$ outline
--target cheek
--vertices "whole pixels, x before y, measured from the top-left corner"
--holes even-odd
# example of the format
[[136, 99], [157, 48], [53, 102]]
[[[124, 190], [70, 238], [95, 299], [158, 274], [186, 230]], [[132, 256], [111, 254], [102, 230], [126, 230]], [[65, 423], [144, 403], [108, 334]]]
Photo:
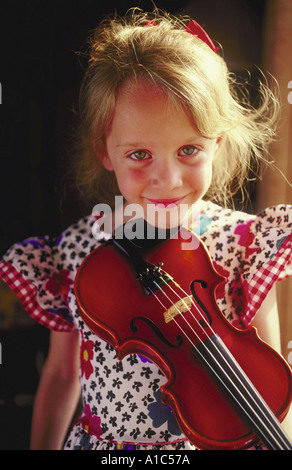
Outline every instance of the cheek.
[[207, 185], [208, 183], [208, 187], [211, 184], [213, 171], [213, 164], [211, 161], [210, 164], [206, 167], [204, 172], [205, 174], [205, 179]]
[[131, 169], [127, 171], [129, 181], [132, 181], [133, 184], [137, 184], [137, 185], [147, 181], [147, 174], [144, 169]]
[[202, 189], [204, 193], [208, 190], [211, 184], [212, 178], [212, 165], [207, 166], [209, 167], [204, 168], [204, 170], [202, 176]]
[[188, 172], [188, 180], [190, 185], [194, 187], [205, 187], [205, 186], [210, 184], [212, 177], [212, 164], [213, 163], [209, 162], [204, 165], [199, 166], [195, 168], [194, 168]]
[[126, 199], [130, 197], [135, 197], [140, 191], [145, 186], [147, 179], [144, 172], [139, 170], [126, 170], [128, 171], [123, 171], [119, 173], [116, 173], [117, 182], [120, 190]]

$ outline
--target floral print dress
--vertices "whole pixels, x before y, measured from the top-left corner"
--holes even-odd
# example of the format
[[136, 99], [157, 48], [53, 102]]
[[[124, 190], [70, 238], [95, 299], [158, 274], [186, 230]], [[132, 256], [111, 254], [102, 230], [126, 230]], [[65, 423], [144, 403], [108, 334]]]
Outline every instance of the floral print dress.
[[[166, 378], [152, 362], [140, 355], [130, 354], [121, 361], [117, 359], [115, 349], [93, 334], [79, 315], [74, 292], [74, 279], [79, 266], [86, 257], [99, 243], [93, 235], [92, 229], [96, 221], [89, 215], [68, 228], [58, 238], [38, 237], [30, 238], [11, 247], [0, 262], [0, 275], [18, 295], [27, 311], [35, 320], [53, 330], [70, 332], [78, 328], [80, 343], [80, 377], [82, 393], [83, 410], [73, 426], [64, 445], [64, 449], [189, 449], [194, 448], [183, 435], [170, 408], [162, 402], [160, 387], [166, 382]], [[227, 278], [226, 284], [216, 293], [219, 307], [228, 320], [238, 328], [247, 328], [274, 283], [292, 275], [292, 206], [285, 205], [270, 207], [255, 216], [222, 208], [210, 202], [200, 202], [200, 217], [190, 227], [198, 234], [208, 249], [216, 269]]]

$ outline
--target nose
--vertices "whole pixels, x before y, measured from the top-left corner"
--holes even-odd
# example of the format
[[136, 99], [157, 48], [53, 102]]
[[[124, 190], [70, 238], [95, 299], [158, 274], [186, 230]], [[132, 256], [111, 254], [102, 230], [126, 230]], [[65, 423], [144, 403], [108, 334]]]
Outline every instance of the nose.
[[165, 161], [156, 165], [150, 178], [150, 183], [153, 189], [160, 190], [165, 190], [170, 191], [174, 189], [182, 187], [183, 183], [183, 174], [182, 170], [179, 165], [172, 161], [165, 162]]

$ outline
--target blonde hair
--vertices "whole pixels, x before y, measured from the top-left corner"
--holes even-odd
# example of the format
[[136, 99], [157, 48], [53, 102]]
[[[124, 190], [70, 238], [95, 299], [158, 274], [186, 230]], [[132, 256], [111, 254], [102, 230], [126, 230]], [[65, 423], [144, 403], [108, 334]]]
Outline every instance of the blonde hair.
[[[78, 155], [77, 174], [78, 185], [88, 198], [112, 204], [114, 196], [119, 193], [113, 172], [104, 171], [101, 163], [105, 150], [105, 134], [112, 119], [117, 96], [122, 85], [128, 80], [145, 80], [163, 89], [170, 98], [182, 105], [202, 135], [209, 138], [224, 137], [218, 156], [214, 162], [212, 183], [205, 198], [225, 204], [242, 188], [251, 169], [255, 170], [259, 162], [267, 160], [268, 148], [275, 132], [275, 125], [278, 107], [276, 98], [267, 86], [261, 82], [259, 91], [260, 103], [255, 109], [248, 102], [244, 87], [238, 85], [234, 76], [230, 74], [222, 57], [198, 38], [183, 30], [191, 18], [179, 18], [156, 11], [151, 15], [134, 8], [123, 18], [105, 19], [94, 32], [89, 42], [89, 62], [80, 92], [81, 140], [81, 150]], [[150, 19], [156, 23], [145, 26]]]

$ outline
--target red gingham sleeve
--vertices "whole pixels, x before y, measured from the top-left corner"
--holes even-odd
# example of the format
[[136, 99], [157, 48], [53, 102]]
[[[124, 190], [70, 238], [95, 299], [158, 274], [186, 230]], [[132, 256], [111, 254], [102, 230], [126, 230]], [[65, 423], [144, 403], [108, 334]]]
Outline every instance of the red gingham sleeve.
[[241, 326], [249, 324], [264, 300], [269, 291], [276, 282], [292, 276], [292, 206], [286, 205], [278, 205], [266, 209], [260, 213], [251, 221], [246, 226], [246, 232], [241, 234], [247, 241], [245, 245], [244, 252], [243, 272], [241, 276], [241, 282], [244, 295], [245, 293], [246, 305], [244, 311], [239, 320]]
[[22, 302], [25, 309], [37, 322], [53, 330], [60, 331], [71, 331], [75, 329], [74, 321], [67, 302], [68, 294], [73, 285], [72, 273], [66, 267], [62, 261], [62, 254], [58, 246], [59, 241], [52, 242], [48, 237], [40, 237], [38, 238], [31, 238], [12, 246], [3, 257], [0, 263], [0, 276], [6, 283], [17, 295]]

